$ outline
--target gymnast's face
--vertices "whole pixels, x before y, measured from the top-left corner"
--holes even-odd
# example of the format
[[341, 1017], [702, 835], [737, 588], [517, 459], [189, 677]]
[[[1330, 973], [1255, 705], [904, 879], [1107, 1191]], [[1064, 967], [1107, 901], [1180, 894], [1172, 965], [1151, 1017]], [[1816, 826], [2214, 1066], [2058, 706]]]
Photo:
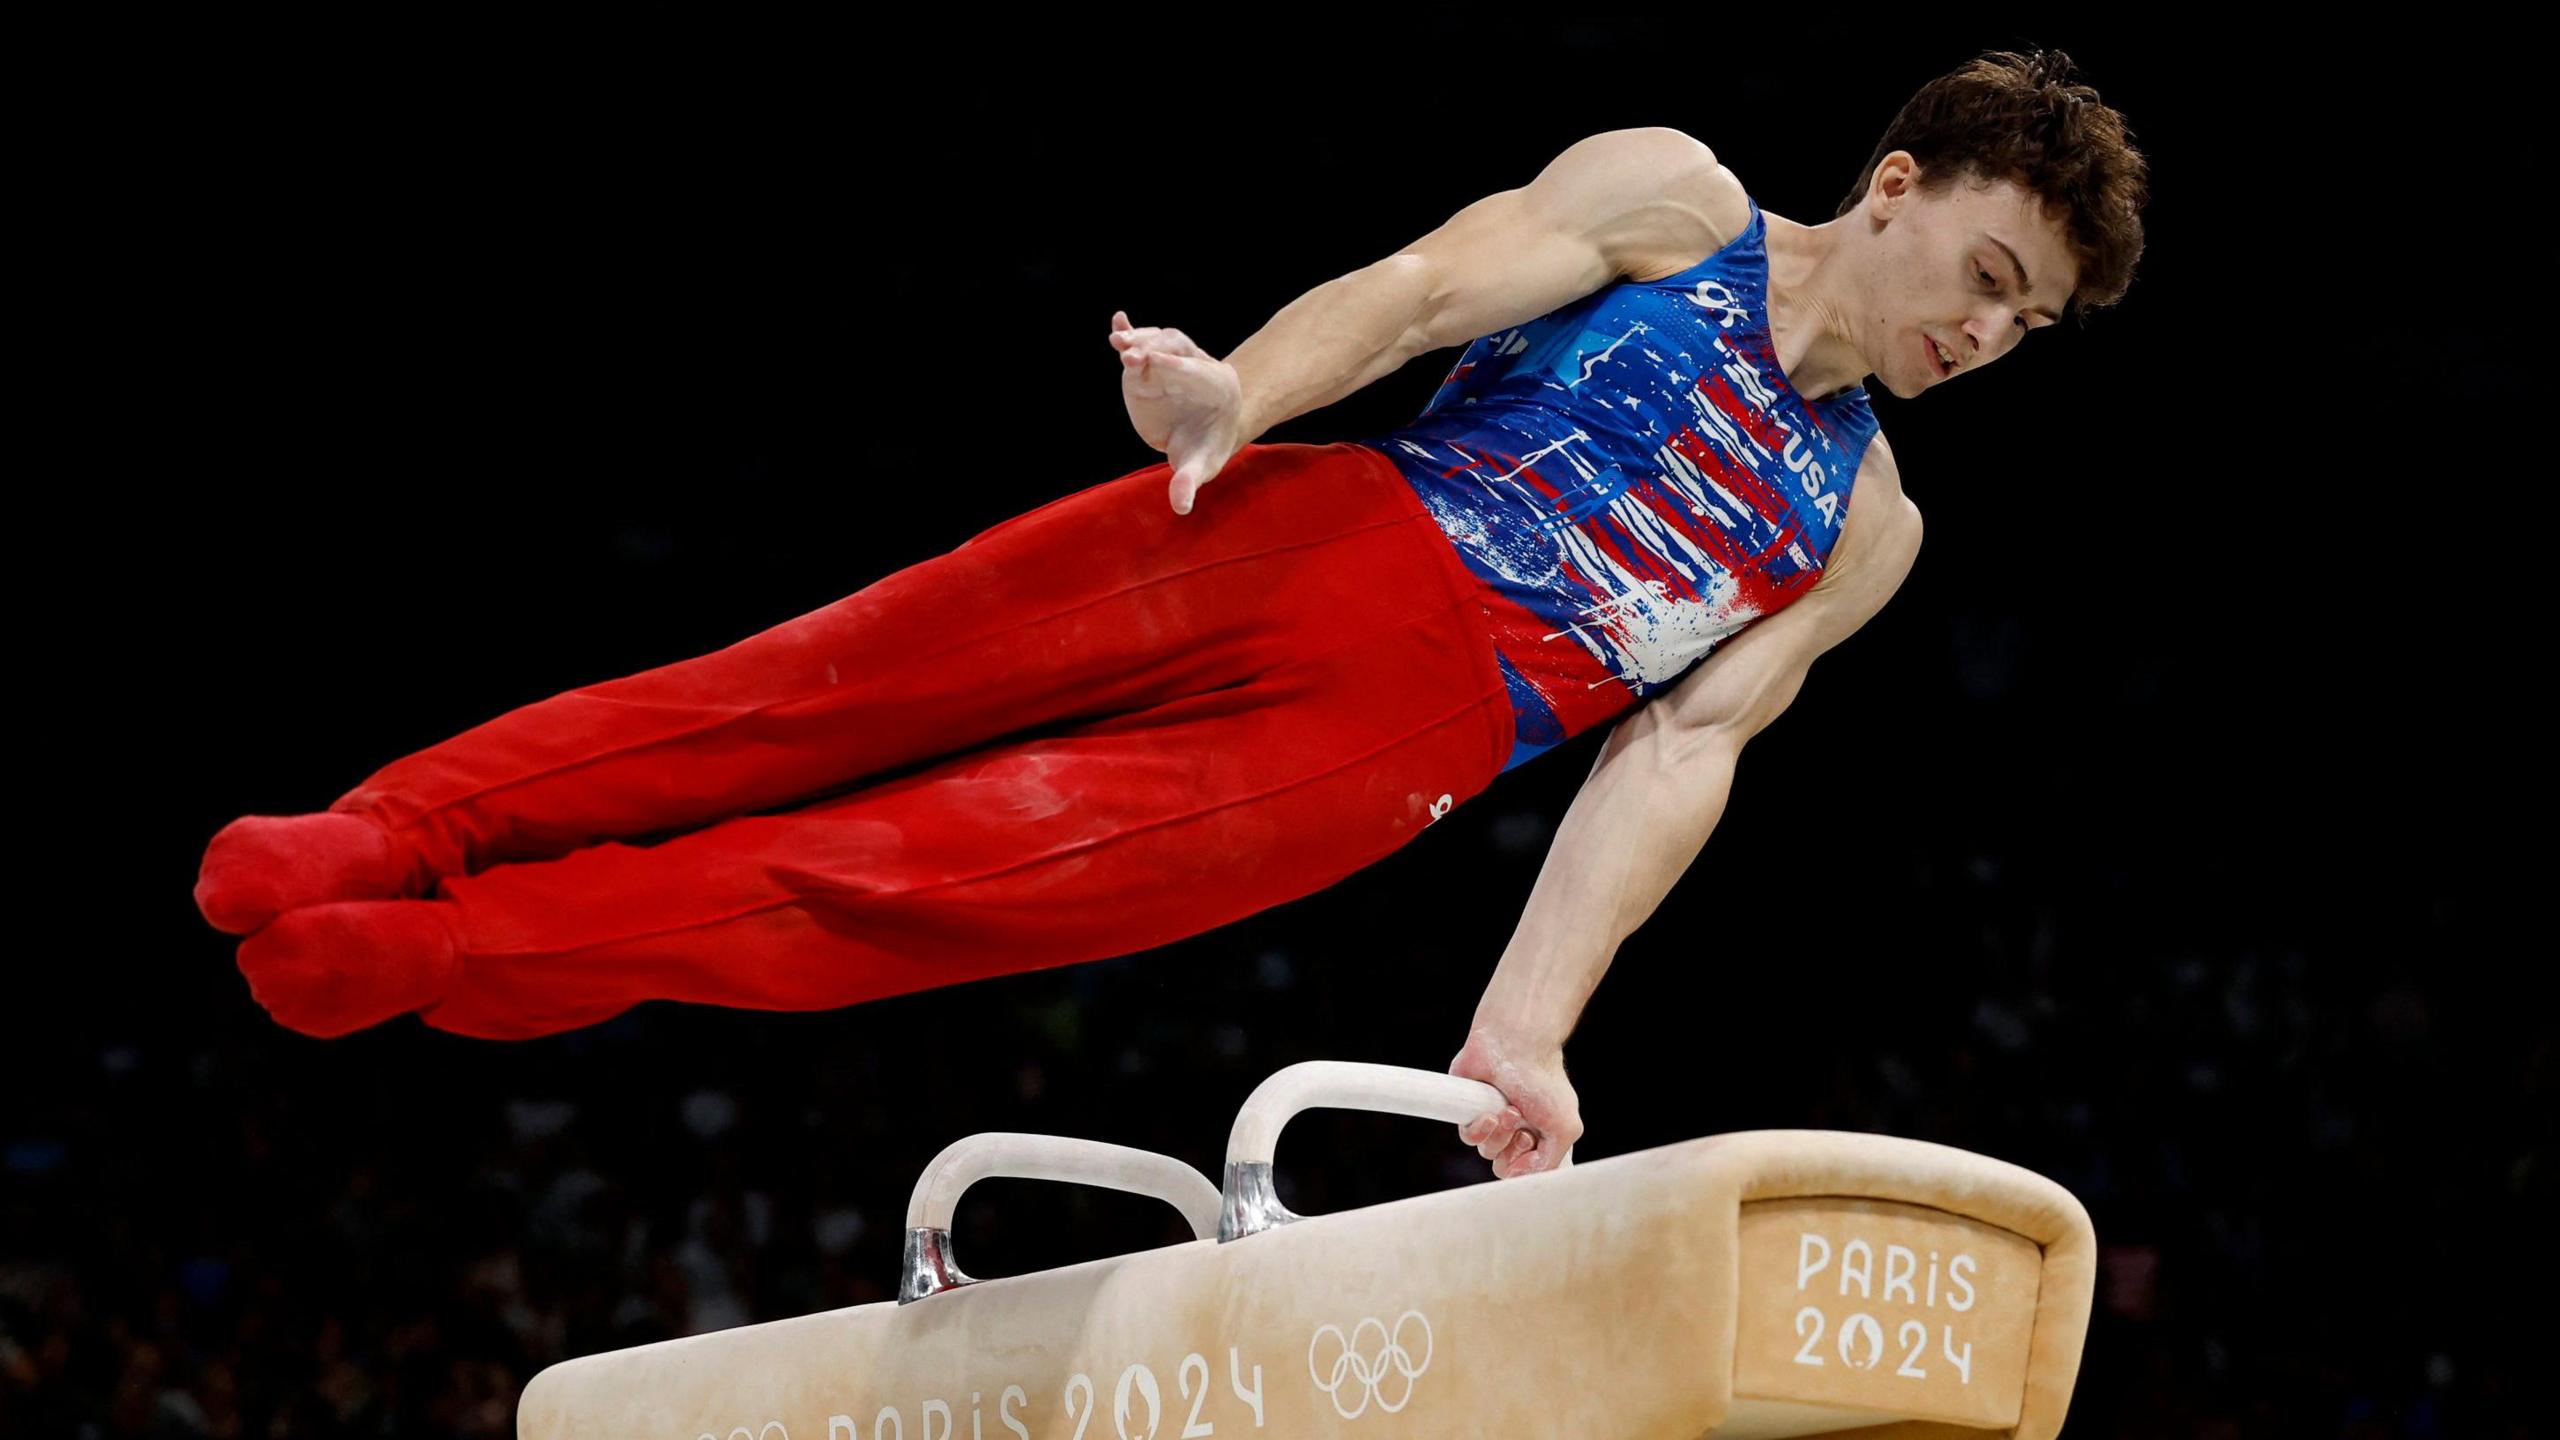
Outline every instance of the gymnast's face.
[[1921, 191], [1911, 155], [1895, 150], [1880, 163], [1852, 232], [1869, 251], [1858, 304], [1860, 353], [1890, 393], [1907, 399], [2009, 354], [2032, 332], [2056, 323], [2078, 277], [2059, 218], [2047, 216], [2032, 192], [2010, 180], [1987, 184], [1966, 176], [1936, 194]]

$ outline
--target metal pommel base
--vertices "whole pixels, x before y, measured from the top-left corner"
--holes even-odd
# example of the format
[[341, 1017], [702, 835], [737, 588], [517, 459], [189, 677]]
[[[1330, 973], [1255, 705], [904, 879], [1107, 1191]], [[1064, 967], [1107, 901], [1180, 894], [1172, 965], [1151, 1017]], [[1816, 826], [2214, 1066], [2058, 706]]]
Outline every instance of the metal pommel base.
[[907, 1231], [898, 1301], [903, 1306], [944, 1290], [979, 1283], [959, 1269], [953, 1256], [949, 1231], [943, 1228], [921, 1227]]
[[1219, 1235], [1220, 1244], [1297, 1221], [1304, 1218], [1288, 1210], [1277, 1198], [1272, 1164], [1267, 1161], [1253, 1162], [1230, 1162], [1225, 1168]]

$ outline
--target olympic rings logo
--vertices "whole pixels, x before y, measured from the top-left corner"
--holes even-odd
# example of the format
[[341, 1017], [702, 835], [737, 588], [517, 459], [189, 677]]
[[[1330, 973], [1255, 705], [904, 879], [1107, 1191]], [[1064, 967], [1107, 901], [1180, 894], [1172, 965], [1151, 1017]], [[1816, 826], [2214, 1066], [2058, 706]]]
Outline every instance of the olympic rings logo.
[[[1376, 1318], [1361, 1319], [1348, 1337], [1332, 1323], [1320, 1326], [1311, 1338], [1308, 1356], [1309, 1373], [1314, 1383], [1331, 1398], [1339, 1415], [1346, 1419], [1359, 1417], [1374, 1398], [1383, 1412], [1396, 1413], [1411, 1400], [1417, 1381], [1432, 1359], [1433, 1336], [1427, 1320], [1419, 1311], [1409, 1310], [1398, 1317], [1392, 1330]], [[1329, 1331], [1341, 1349], [1327, 1373], [1319, 1370], [1317, 1357], [1322, 1341]], [[1380, 1383], [1391, 1371], [1404, 1380], [1402, 1395], [1391, 1403], [1381, 1393]], [[1404, 1342], [1406, 1321], [1419, 1323], [1422, 1354], [1417, 1362]], [[1373, 1357], [1362, 1353], [1361, 1338], [1373, 1327], [1379, 1332], [1379, 1347]], [[1344, 1388], [1356, 1380], [1359, 1403], [1345, 1409]]]

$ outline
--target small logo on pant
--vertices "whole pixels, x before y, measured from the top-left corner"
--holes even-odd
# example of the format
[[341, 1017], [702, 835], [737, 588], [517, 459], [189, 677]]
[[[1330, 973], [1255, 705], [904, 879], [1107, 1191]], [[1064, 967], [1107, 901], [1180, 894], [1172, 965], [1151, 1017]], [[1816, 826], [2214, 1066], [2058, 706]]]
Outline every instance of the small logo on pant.
[[1431, 821], [1427, 821], [1426, 825], [1433, 822], [1447, 814], [1454, 805], [1452, 796], [1445, 793], [1430, 805]]

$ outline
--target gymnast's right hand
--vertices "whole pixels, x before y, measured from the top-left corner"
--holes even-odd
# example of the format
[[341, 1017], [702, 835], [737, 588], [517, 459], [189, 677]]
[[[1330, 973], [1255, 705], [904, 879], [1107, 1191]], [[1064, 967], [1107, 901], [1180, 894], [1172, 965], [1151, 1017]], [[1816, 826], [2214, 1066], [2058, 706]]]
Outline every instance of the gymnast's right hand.
[[1493, 1163], [1494, 1175], [1500, 1180], [1553, 1169], [1583, 1134], [1576, 1092], [1565, 1076], [1561, 1046], [1480, 1024], [1472, 1028], [1465, 1046], [1452, 1062], [1449, 1073], [1493, 1085], [1509, 1102], [1504, 1108], [1481, 1114], [1460, 1127], [1460, 1138]]
[[1169, 498], [1176, 514], [1189, 514], [1196, 494], [1243, 446], [1241, 380], [1232, 366], [1210, 355], [1177, 329], [1132, 326], [1124, 311], [1114, 311], [1110, 339], [1123, 362], [1123, 401], [1140, 436], [1149, 446], [1165, 454], [1174, 469]]

